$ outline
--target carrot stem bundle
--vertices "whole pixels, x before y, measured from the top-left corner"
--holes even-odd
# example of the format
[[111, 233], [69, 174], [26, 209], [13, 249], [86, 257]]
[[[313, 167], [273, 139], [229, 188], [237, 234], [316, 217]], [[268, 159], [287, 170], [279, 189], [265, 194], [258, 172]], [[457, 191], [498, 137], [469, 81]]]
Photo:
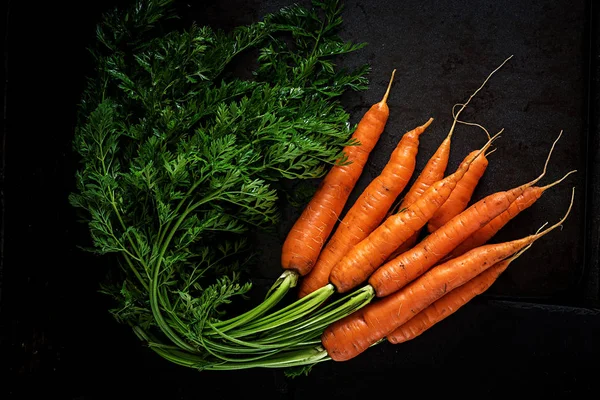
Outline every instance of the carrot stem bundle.
[[327, 284], [329, 275], [331, 270], [350, 248], [363, 239], [379, 225], [393, 203], [408, 183], [415, 169], [420, 136], [432, 122], [434, 118], [430, 118], [426, 123], [405, 133], [392, 153], [387, 163], [379, 175], [369, 183], [341, 221], [331, 238], [321, 252], [314, 267], [301, 281], [299, 291], [300, 298]]
[[382, 133], [389, 117], [389, 109], [387, 102], [396, 69], [393, 71], [387, 89], [381, 101], [375, 104], [367, 111], [358, 124], [351, 138], [360, 144], [347, 146], [343, 149], [348, 162], [343, 165], [334, 165], [324, 178], [316, 192], [295, 223], [286, 238], [282, 247], [281, 262], [282, 268], [295, 271], [302, 276], [306, 275], [313, 267], [326, 241], [333, 229], [348, 199], [351, 192], [363, 171], [366, 162]]
[[336, 361], [344, 361], [353, 358], [381, 340], [447, 293], [459, 287], [482, 273], [493, 265], [513, 255], [562, 224], [566, 219], [573, 205], [574, 187], [570, 205], [565, 215], [559, 222], [543, 231], [523, 238], [503, 243], [481, 246], [430, 270], [402, 289], [391, 295], [373, 302], [358, 311], [331, 324], [324, 332], [321, 339], [324, 347], [331, 358]]

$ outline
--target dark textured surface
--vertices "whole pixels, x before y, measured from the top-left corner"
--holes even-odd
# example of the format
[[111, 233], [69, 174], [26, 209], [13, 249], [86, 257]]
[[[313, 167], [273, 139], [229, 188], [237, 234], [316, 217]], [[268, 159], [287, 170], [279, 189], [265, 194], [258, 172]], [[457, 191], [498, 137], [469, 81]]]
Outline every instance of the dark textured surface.
[[[465, 100], [490, 72], [512, 53], [513, 59], [491, 79], [462, 117], [480, 123], [493, 132], [505, 129], [475, 198], [528, 181], [540, 172], [547, 152], [560, 130], [564, 130], [544, 182], [551, 182], [573, 168], [579, 171], [508, 225], [494, 240], [510, 239], [529, 234], [545, 222], [555, 222], [567, 208], [571, 186], [577, 187], [575, 207], [565, 225], [537, 243], [501, 277], [489, 292], [414, 341], [398, 346], [381, 344], [348, 363], [322, 363], [307, 377], [289, 381], [278, 371], [253, 370], [228, 373], [198, 373], [169, 365], [140, 347], [129, 330], [116, 324], [107, 314], [107, 300], [96, 292], [105, 261], [82, 253], [76, 247], [87, 232], [76, 223], [65, 196], [72, 187], [75, 160], [70, 151], [75, 110], [84, 77], [91, 67], [85, 48], [92, 40], [99, 13], [118, 1], [81, 2], [71, 6], [47, 2], [12, 2], [9, 14], [7, 119], [6, 150], [4, 243], [0, 300], [3, 377], [2, 398], [27, 398], [35, 394], [56, 395], [62, 399], [149, 398], [185, 399], [222, 398], [259, 395], [263, 398], [350, 398], [381, 395], [391, 389], [397, 396], [457, 394], [502, 395], [598, 394], [600, 386], [594, 374], [600, 354], [600, 315], [593, 309], [598, 300], [599, 187], [598, 88], [600, 47], [589, 39], [600, 35], [597, 24], [590, 29], [590, 18], [599, 13], [586, 1], [480, 1], [346, 1], [344, 38], [370, 42], [368, 47], [344, 61], [349, 64], [372, 63], [371, 90], [344, 98], [354, 121], [381, 96], [392, 68], [398, 69], [390, 101], [390, 121], [351, 199], [380, 171], [401, 134], [433, 116], [434, 123], [422, 138], [417, 169], [421, 168], [448, 131], [452, 105]], [[177, 3], [187, 19], [226, 29], [240, 23], [249, 23], [289, 2], [285, 1], [233, 0]], [[259, 274], [268, 281], [279, 274], [278, 259], [281, 242], [299, 210], [290, 210], [279, 237], [261, 237], [264, 253]], [[465, 154], [486, 141], [483, 133], [474, 128], [459, 126], [456, 131], [449, 169], [455, 168]]]

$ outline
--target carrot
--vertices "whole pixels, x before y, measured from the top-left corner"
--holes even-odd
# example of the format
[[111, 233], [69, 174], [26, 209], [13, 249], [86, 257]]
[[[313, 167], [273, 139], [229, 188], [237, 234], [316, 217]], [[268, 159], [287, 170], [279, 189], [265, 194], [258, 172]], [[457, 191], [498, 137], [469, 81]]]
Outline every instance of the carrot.
[[363, 239], [379, 225], [397, 197], [405, 187], [413, 174], [416, 164], [420, 136], [432, 122], [434, 118], [430, 118], [426, 123], [405, 133], [392, 153], [387, 163], [381, 172], [364, 190], [346, 214], [330, 239], [320, 254], [314, 267], [303, 279], [300, 285], [298, 296], [301, 298], [327, 284], [330, 271], [351, 247]]
[[399, 344], [415, 338], [442, 320], [451, 315], [475, 297], [485, 292], [509, 266], [510, 264], [531, 246], [531, 244], [508, 259], [499, 262], [464, 284], [451, 291], [420, 312], [415, 316], [386, 336], [386, 339], [393, 344]]
[[540, 180], [546, 173], [546, 168], [554, 147], [553, 145], [548, 155], [543, 172], [534, 180], [509, 190], [494, 193], [487, 196], [472, 205], [425, 238], [415, 246], [379, 267], [369, 278], [369, 283], [375, 290], [378, 297], [382, 297], [390, 294], [401, 288], [422, 274], [440, 261], [471, 235], [507, 209], [527, 188], [532, 186]]
[[[336, 288], [338, 292], [343, 293], [355, 287], [366, 280], [373, 271], [382, 264], [395, 249], [416, 232], [424, 226], [437, 209], [449, 196], [458, 182], [465, 174], [470, 167], [470, 163], [462, 163], [456, 172], [430, 186], [420, 198], [403, 211], [390, 216], [379, 226], [364, 239], [351, 248], [332, 269], [328, 279]], [[501, 132], [490, 139], [480, 151], [484, 153]]]
[[[413, 203], [426, 191], [429, 186], [443, 178], [448, 164], [452, 138], [457, 123], [461, 122], [458, 117], [474, 97], [481, 91], [493, 74], [499, 70], [506, 62], [512, 58], [512, 54], [499, 66], [490, 73], [484, 81], [470, 96], [465, 103], [461, 104], [461, 107], [457, 113], [454, 113], [454, 106], [452, 111], [453, 117], [453, 122], [447, 135], [431, 158], [428, 161], [404, 197], [398, 208], [403, 209]], [[419, 236], [420, 230], [415, 233], [400, 246], [396, 253], [399, 254], [411, 248], [417, 241]]]
[[333, 361], [345, 361], [353, 358], [380, 341], [399, 327], [449, 292], [468, 282], [492, 266], [518, 252], [562, 224], [570, 212], [573, 202], [574, 188], [570, 206], [564, 217], [556, 224], [539, 233], [508, 242], [486, 245], [472, 250], [430, 270], [401, 290], [389, 296], [375, 301], [328, 326], [321, 336], [321, 343]]
[[447, 257], [448, 259], [456, 257], [474, 248], [484, 244], [489, 240], [504, 226], [521, 212], [530, 207], [540, 198], [545, 191], [560, 183], [577, 170], [574, 170], [569, 172], [564, 176], [558, 180], [545, 186], [533, 186], [528, 188], [510, 205], [508, 209], [493, 219], [487, 224], [475, 232], [462, 243], [453, 250]]
[[351, 192], [363, 171], [366, 162], [382, 133], [389, 117], [389, 109], [387, 102], [396, 69], [393, 70], [387, 89], [381, 101], [375, 104], [367, 111], [358, 124], [352, 136], [359, 144], [345, 147], [344, 152], [347, 157], [348, 163], [333, 166], [321, 183], [316, 192], [288, 234], [283, 244], [281, 258], [282, 268], [293, 270], [302, 276], [307, 274], [311, 270], [317, 259], [325, 242], [332, 231], [348, 199]]
[[427, 227], [428, 232], [432, 233], [466, 208], [470, 201], [476, 187], [486, 170], [488, 165], [488, 160], [485, 153], [481, 153], [477, 156], [478, 151], [473, 151], [464, 158], [463, 163], [467, 162], [476, 157], [467, 172], [458, 183], [444, 204], [440, 207], [429, 221]]

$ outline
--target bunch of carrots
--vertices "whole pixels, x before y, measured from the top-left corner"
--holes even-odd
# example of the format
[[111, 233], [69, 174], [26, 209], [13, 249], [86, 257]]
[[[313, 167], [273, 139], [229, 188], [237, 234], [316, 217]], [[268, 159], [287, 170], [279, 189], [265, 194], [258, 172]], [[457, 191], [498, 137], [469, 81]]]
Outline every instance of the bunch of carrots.
[[[369, 156], [383, 132], [389, 116], [388, 98], [394, 77], [394, 70], [382, 100], [371, 107], [360, 120], [353, 135], [358, 144], [344, 148], [349, 163], [332, 167], [290, 231], [282, 248], [282, 268], [297, 272], [301, 277], [298, 296], [303, 297], [326, 285], [333, 285], [338, 293], [344, 293], [366, 283], [374, 290], [375, 298], [368, 305], [329, 325], [322, 334], [321, 342], [331, 359], [338, 361], [351, 359], [375, 344], [385, 340], [391, 343], [400, 343], [414, 338], [454, 312], [490, 287], [508, 266], [539, 239], [561, 225], [566, 219], [573, 203], [574, 189], [567, 213], [554, 225], [525, 237], [502, 243], [490, 244], [486, 243], [508, 222], [537, 201], [545, 191], [555, 186], [576, 170], [571, 171], [558, 181], [543, 186], [537, 185], [545, 174], [554, 147], [562, 134], [554, 141], [540, 175], [535, 179], [508, 190], [493, 193], [472, 204], [471, 198], [488, 165], [491, 145], [503, 131], [492, 136], [480, 125], [459, 120], [459, 115], [493, 75], [509, 60], [511, 56], [492, 72], [483, 83], [456, 112], [449, 132], [408, 190], [400, 197], [415, 172], [420, 137], [433, 122], [433, 118], [403, 135], [380, 174], [372, 180], [340, 220], [341, 214]], [[488, 138], [484, 146], [469, 153], [453, 173], [446, 174], [453, 133], [457, 123], [475, 125], [484, 130]]]

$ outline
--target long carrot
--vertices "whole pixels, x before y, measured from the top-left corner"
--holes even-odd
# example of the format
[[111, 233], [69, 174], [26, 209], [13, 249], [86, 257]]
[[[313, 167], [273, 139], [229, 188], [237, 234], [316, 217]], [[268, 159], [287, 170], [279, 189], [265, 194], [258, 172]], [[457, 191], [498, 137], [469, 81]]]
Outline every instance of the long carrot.
[[396, 69], [391, 77], [386, 91], [381, 101], [375, 104], [367, 111], [358, 124], [352, 136], [360, 144], [344, 147], [348, 163], [333, 166], [321, 183], [316, 192], [288, 234], [282, 247], [281, 262], [282, 268], [296, 271], [302, 276], [307, 274], [313, 267], [323, 246], [334, 227], [348, 199], [351, 192], [363, 171], [366, 162], [382, 133], [389, 117], [389, 109], [387, 102]]
[[393, 344], [399, 344], [415, 338], [441, 321], [451, 315], [475, 297], [483, 293], [490, 288], [500, 275], [507, 269], [509, 265], [529, 248], [531, 244], [509, 258], [499, 262], [464, 284], [451, 291], [420, 312], [415, 316], [386, 336], [387, 341]]
[[493, 265], [513, 255], [562, 224], [568, 216], [573, 203], [574, 188], [570, 206], [564, 217], [556, 224], [539, 233], [508, 242], [486, 245], [472, 250], [457, 258], [453, 259], [430, 270], [401, 290], [382, 299], [376, 300], [366, 306], [328, 326], [321, 337], [321, 341], [329, 356], [335, 361], [343, 361], [352, 359], [383, 339], [396, 329], [449, 292], [459, 287], [485, 271]]
[[464, 158], [463, 162], [467, 162], [474, 158], [475, 159], [468, 171], [460, 180], [444, 204], [440, 207], [429, 221], [427, 225], [427, 229], [429, 233], [433, 232], [464, 210], [470, 201], [476, 187], [486, 170], [488, 165], [488, 160], [485, 153], [481, 153], [477, 155], [478, 151], [473, 151]]
[[533, 186], [528, 188], [510, 205], [508, 209], [493, 219], [487, 224], [475, 232], [462, 243], [453, 250], [447, 257], [447, 259], [453, 258], [463, 254], [472, 249], [480, 246], [486, 243], [503, 227], [511, 220], [516, 217], [519, 213], [532, 206], [542, 195], [545, 191], [557, 185], [567, 178], [571, 174], [577, 172], [574, 170], [569, 172], [564, 176], [558, 180], [545, 186]]
[[387, 262], [376, 270], [370, 277], [368, 282], [375, 290], [378, 297], [383, 297], [398, 290], [422, 274], [441, 260], [471, 235], [507, 209], [526, 189], [539, 181], [546, 174], [546, 168], [554, 147], [553, 145], [547, 157], [543, 172], [534, 180], [509, 190], [494, 193], [487, 196], [472, 205], [449, 221], [437, 230], [429, 235], [413, 247], [392, 260]]
[[[404, 210], [390, 216], [379, 226], [364, 239], [351, 248], [332, 269], [328, 279], [336, 288], [338, 292], [343, 293], [355, 287], [366, 280], [372, 272], [380, 266], [396, 248], [426, 224], [429, 219], [452, 192], [457, 183], [467, 172], [474, 159], [469, 162], [461, 164], [456, 172], [430, 186], [418, 199]], [[489, 140], [483, 148], [478, 151], [485, 152], [502, 131]]]
[[[444, 178], [444, 175], [448, 164], [452, 138], [457, 123], [460, 123], [459, 116], [471, 101], [483, 88], [495, 72], [497, 72], [506, 62], [512, 58], [512, 54], [489, 74], [482, 84], [472, 93], [465, 103], [461, 104], [461, 108], [455, 114], [453, 106], [453, 122], [448, 133], [433, 155], [428, 161], [421, 172], [405, 195], [397, 209], [404, 209], [417, 200], [425, 191], [430, 186], [434, 183]], [[398, 255], [412, 247], [418, 239], [421, 230], [419, 230], [403, 243], [396, 252]]]
[[415, 169], [420, 136], [432, 122], [434, 118], [430, 118], [426, 123], [409, 131], [404, 134], [381, 172], [363, 191], [359, 197], [348, 211], [321, 252], [314, 267], [301, 281], [298, 295], [301, 298], [327, 284], [330, 271], [351, 247], [363, 239], [379, 225], [392, 205], [409, 181]]

